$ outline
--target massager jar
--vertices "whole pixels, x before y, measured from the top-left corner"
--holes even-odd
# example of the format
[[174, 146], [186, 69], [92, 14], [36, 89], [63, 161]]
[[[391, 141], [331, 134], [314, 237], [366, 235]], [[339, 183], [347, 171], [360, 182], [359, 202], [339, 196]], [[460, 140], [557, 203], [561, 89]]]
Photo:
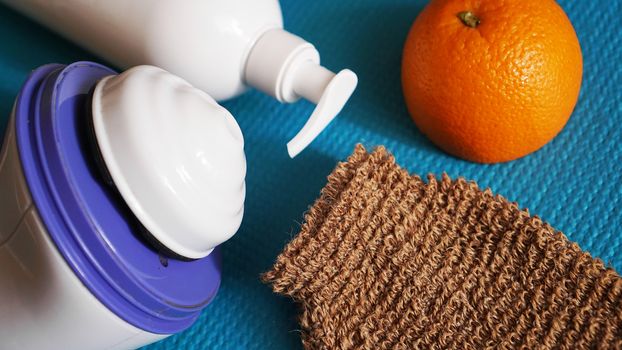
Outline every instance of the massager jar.
[[133, 349], [187, 329], [215, 296], [221, 279], [220, 255], [218, 246], [205, 257], [194, 259], [173, 258], [154, 247], [141, 224], [118, 192], [107, 184], [99, 169], [97, 157], [89, 143], [92, 137], [87, 122], [90, 117], [90, 97], [96, 84], [105, 77], [118, 75], [112, 69], [94, 63], [80, 62], [68, 66], [52, 64], [34, 70], [19, 93], [4, 137], [0, 160], [0, 350], [53, 349]]

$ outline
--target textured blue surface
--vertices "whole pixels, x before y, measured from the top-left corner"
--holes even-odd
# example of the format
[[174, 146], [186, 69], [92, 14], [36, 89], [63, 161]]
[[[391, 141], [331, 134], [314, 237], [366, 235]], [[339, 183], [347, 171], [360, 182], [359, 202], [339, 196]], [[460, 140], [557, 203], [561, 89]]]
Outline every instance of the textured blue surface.
[[[463, 176], [518, 202], [549, 222], [594, 255], [622, 271], [622, 154], [622, 28], [619, 16], [622, 11], [622, 1], [559, 1], [575, 26], [584, 53], [584, 80], [578, 105], [567, 126], [557, 138], [535, 154], [507, 164], [479, 165], [456, 159], [443, 153], [426, 140], [409, 119], [401, 94], [399, 75], [402, 45], [410, 25], [426, 2], [422, 0], [388, 1], [355, 0], [341, 1], [322, 0], [310, 1], [281, 1], [287, 28], [316, 44], [327, 66], [333, 68], [349, 67], [358, 73], [361, 85], [342, 114], [310, 148], [294, 160], [288, 159], [284, 145], [296, 132], [312, 109], [310, 104], [281, 105], [258, 92], [251, 92], [225, 104], [237, 118], [245, 134], [248, 163], [248, 193], [246, 217], [238, 234], [223, 246], [224, 278], [220, 293], [192, 329], [146, 348], [154, 349], [296, 349], [301, 347], [296, 322], [296, 307], [287, 300], [276, 296], [257, 278], [261, 272], [267, 270], [286, 242], [297, 232], [303, 212], [314, 200], [336, 162], [346, 157], [358, 141], [370, 146], [384, 144], [394, 153], [401, 164], [417, 174], [448, 172], [451, 176]], [[43, 63], [54, 62], [66, 63], [77, 60], [96, 58], [9, 10], [0, 6], [0, 124], [3, 129], [18, 89], [31, 69]]]

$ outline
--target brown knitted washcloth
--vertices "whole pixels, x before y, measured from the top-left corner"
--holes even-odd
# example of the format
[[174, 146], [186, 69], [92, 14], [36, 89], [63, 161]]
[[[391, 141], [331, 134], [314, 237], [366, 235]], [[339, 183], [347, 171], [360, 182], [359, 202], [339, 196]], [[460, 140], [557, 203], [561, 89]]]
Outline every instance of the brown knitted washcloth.
[[288, 244], [271, 271], [263, 275], [276, 292], [292, 297], [302, 305], [301, 325], [304, 345], [306, 349], [421, 349], [540, 348], [545, 349], [622, 348], [622, 278], [570, 241], [562, 234], [505, 199], [462, 179], [428, 177], [427, 183], [400, 168], [382, 147], [370, 154], [358, 145], [354, 154], [334, 170], [319, 199], [306, 215], [300, 234]]

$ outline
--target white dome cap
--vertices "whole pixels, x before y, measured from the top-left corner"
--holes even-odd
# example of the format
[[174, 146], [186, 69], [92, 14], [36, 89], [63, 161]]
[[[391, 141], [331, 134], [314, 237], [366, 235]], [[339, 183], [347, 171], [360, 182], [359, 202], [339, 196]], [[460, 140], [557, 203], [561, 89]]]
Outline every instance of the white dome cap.
[[193, 259], [205, 257], [217, 246], [233, 236], [241, 224], [245, 194], [246, 164], [243, 137], [238, 125], [230, 113], [207, 94], [193, 87], [186, 81], [159, 68], [151, 66], [137, 66], [119, 75], [105, 78], [96, 85], [92, 100], [95, 135], [105, 163], [118, 190], [134, 214], [156, 240], [176, 254]]

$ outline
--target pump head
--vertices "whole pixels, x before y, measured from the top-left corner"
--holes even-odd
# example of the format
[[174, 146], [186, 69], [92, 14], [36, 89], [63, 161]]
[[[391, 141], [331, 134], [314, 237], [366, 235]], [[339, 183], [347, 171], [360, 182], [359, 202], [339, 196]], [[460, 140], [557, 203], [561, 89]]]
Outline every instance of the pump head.
[[311, 143], [342, 109], [354, 91], [358, 81], [356, 74], [348, 69], [343, 70], [336, 74], [321, 66], [319, 53], [312, 44], [299, 37], [281, 29], [272, 29], [267, 31], [257, 40], [250, 53], [246, 64], [245, 79], [248, 84], [276, 98], [281, 102], [291, 103], [296, 101], [302, 97], [317, 105], [315, 109], [304, 126], [287, 145], [289, 155], [293, 158]]

